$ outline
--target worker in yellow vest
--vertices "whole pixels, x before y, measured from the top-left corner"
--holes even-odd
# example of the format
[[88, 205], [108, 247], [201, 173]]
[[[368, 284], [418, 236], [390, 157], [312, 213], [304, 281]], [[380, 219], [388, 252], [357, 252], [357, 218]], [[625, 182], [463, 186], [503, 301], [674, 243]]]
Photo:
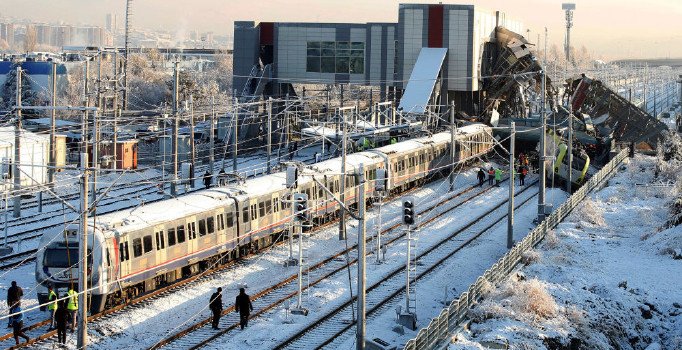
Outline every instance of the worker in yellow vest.
[[48, 285], [48, 303], [47, 307], [48, 311], [50, 314], [51, 320], [50, 325], [48, 330], [53, 330], [55, 326], [55, 314], [58, 307], [57, 304], [58, 295], [57, 294], [54, 290], [52, 285]]
[[76, 325], [77, 320], [78, 308], [78, 293], [74, 290], [73, 284], [67, 292], [68, 299], [67, 300], [67, 304], [66, 308], [70, 316], [71, 324], [71, 333], [73, 333]]

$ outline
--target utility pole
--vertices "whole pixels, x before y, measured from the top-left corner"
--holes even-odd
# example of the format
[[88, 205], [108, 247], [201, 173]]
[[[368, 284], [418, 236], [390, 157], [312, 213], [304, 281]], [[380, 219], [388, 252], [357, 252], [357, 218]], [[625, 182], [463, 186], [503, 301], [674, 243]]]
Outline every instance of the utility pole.
[[82, 171], [81, 182], [81, 212], [80, 229], [79, 252], [79, 277], [78, 288], [79, 322], [77, 344], [77, 349], [86, 349], [87, 343], [87, 312], [88, 306], [87, 302], [88, 270], [87, 266], [88, 256], [87, 248], [88, 244], [88, 187], [89, 170], [88, 169], [88, 153], [81, 153], [81, 167]]
[[[86, 109], [84, 111], [82, 123], [81, 134], [82, 141], [81, 144], [82, 148], [81, 153], [88, 153], [87, 137], [88, 129], [89, 111]], [[89, 59], [84, 62], [84, 100], [85, 108], [89, 107], [89, 88], [88, 84], [89, 70]]]
[[21, 177], [19, 167], [21, 160], [21, 155], [20, 151], [21, 143], [22, 115], [21, 103], [22, 98], [21, 94], [22, 86], [22, 73], [21, 68], [19, 65], [16, 69], [16, 88], [15, 105], [18, 107], [16, 111], [16, 116], [14, 138], [14, 156], [13, 177], [14, 187], [13, 210], [13, 217], [17, 218], [21, 216]]
[[568, 158], [567, 185], [567, 191], [569, 194], [572, 193], [572, 173], [573, 153], [572, 155], [573, 147], [573, 114], [572, 99], [570, 95], [568, 100], [569, 108], [568, 133], [568, 145], [567, 154]]
[[515, 141], [515, 122], [511, 122], [510, 129], [510, 142], [509, 163], [510, 161], [509, 170], [510, 175], [509, 188], [508, 212], [507, 243], [507, 248], [511, 249], [513, 245], [513, 237], [514, 215], [514, 206], [515, 168], [514, 163]]
[[[50, 188], [54, 188], [56, 160], [56, 109], [52, 109], [51, 113], [50, 134], [50, 161], [48, 171], [48, 180]], [[57, 99], [56, 97], [57, 93], [57, 63], [53, 61], [52, 66], [52, 83], [51, 90], [52, 96], [51, 103], [53, 107], [56, 107]]]
[[190, 114], [189, 112], [190, 118], [190, 144], [191, 154], [190, 179], [189, 181], [191, 189], [195, 187], [195, 178], [196, 156], [196, 152], [194, 132], [195, 124], [194, 125], [193, 104], [193, 96], [194, 95], [190, 94], [189, 104]]
[[93, 172], [92, 170], [93, 182], [91, 185], [92, 189], [91, 197], [92, 195], [92, 203], [95, 204], [95, 207], [92, 208], [94, 214], [96, 207], [96, 191], [97, 191], [96, 184], [97, 179], [98, 159], [99, 157], [97, 143], [97, 136], [98, 130], [97, 126], [98, 118], [98, 113], [94, 111], [93, 116], [92, 143], [92, 156], [93, 154], [92, 164]]
[[267, 126], [267, 151], [266, 149], [267, 155], [267, 174], [271, 174], [272, 169], [271, 166], [272, 139], [272, 107], [273, 109], [272, 102], [272, 97], [269, 97], [266, 104], [267, 106], [268, 119]]
[[126, 0], [126, 11], [125, 34], [124, 62], [123, 102], [123, 110], [127, 110], [128, 106], [128, 95], [129, 97], [128, 88], [128, 59], [129, 51], [130, 37], [132, 14], [132, 0]]
[[171, 194], [173, 197], [177, 196], [178, 168], [178, 135], [179, 131], [178, 104], [178, 86], [179, 82], [178, 69], [178, 64], [177, 59], [174, 63], [173, 97], [173, 116], [174, 120], [173, 125], [172, 145], [173, 167], [173, 173], [171, 185]]
[[239, 112], [238, 102], [237, 98], [234, 99], [233, 116], [233, 146], [232, 159], [233, 173], [237, 174], [237, 163], [238, 141], [238, 110]]
[[[345, 205], [346, 177], [346, 158], [347, 140], [346, 129], [347, 131], [346, 122], [346, 114], [343, 110], [343, 108], [339, 108], [339, 111], [342, 117], [342, 161], [341, 168], [342, 176], [341, 174], [340, 195], [340, 201]], [[341, 216], [339, 222], [339, 240], [347, 240], [346, 229], [346, 225], [345, 218], [346, 214], [345, 209], [341, 205]]]
[[456, 128], [454, 120], [455, 120], [454, 101], [452, 101], [450, 105], [450, 111], [449, 115], [450, 119], [450, 137], [451, 135], [450, 142], [450, 164], [451, 162], [450, 169], [450, 173], [449, 177], [450, 185], [450, 192], [454, 191], [455, 185], [455, 161], [456, 157], [455, 152], [456, 147], [455, 146], [455, 140]]
[[365, 288], [366, 278], [365, 256], [366, 252], [365, 242], [366, 230], [366, 223], [365, 212], [366, 208], [365, 193], [364, 163], [359, 163], [359, 186], [357, 187], [359, 192], [358, 199], [359, 210], [358, 237], [358, 277], [357, 308], [358, 312], [356, 340], [356, 350], [365, 350], [365, 337], [366, 315], [365, 304], [366, 306], [366, 292]]
[[214, 96], [211, 96], [211, 108], [210, 131], [210, 138], [209, 161], [209, 169], [210, 173], [214, 173], [214, 158], [215, 136], [215, 120], [216, 116], [215, 111], [215, 105]]
[[546, 116], [546, 67], [547, 45], [547, 29], [545, 26], [544, 54], [543, 58], [542, 85], [541, 90], [542, 97], [541, 118], [540, 145], [539, 170], [540, 182], [540, 186], [538, 200], [538, 215], [537, 220], [538, 224], [544, 220], [545, 216], [545, 200], [546, 178]]
[[[113, 68], [114, 84], [113, 107], [113, 145], [114, 143], [113, 152], [114, 161], [113, 165], [113, 169], [117, 169], [117, 140], [118, 142], [117, 129], [118, 113], [120, 113], [120, 110], [118, 106], [118, 52], [117, 48], [114, 52]], [[162, 173], [165, 172], [165, 168], [162, 169]], [[164, 186], [164, 184], [161, 185]]]

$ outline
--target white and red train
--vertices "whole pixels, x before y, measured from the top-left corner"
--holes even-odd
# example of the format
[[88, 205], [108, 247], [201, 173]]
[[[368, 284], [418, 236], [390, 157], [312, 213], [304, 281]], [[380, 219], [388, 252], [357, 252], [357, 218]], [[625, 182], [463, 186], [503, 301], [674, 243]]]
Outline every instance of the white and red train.
[[[202, 190], [178, 197], [98, 216], [89, 225], [88, 249], [91, 253], [88, 265], [91, 311], [98, 312], [127, 299], [224, 262], [269, 245], [287, 230], [292, 219], [291, 207], [285, 199], [291, 192], [285, 185], [286, 172], [279, 172], [246, 180], [243, 184]], [[426, 180], [430, 176], [450, 169], [450, 132], [443, 132], [427, 137], [413, 139], [347, 156], [346, 174], [355, 174], [362, 162], [367, 181], [365, 186], [366, 198], [373, 198], [375, 187], [370, 184], [379, 168], [387, 169], [387, 190], [392, 193], [398, 193]], [[63, 294], [70, 283], [75, 283], [78, 275], [78, 225], [70, 225], [59, 235], [45, 235], [41, 240], [36, 262], [35, 274], [38, 285], [38, 297], [42, 305], [47, 299], [47, 285], [52, 284]], [[340, 193], [341, 169], [341, 158], [335, 158], [308, 166], [299, 178], [297, 191], [308, 194], [312, 224], [320, 224], [337, 217], [340, 207], [311, 178], [319, 179], [338, 199]], [[455, 157], [459, 164], [488, 153], [493, 147], [491, 128], [481, 124], [472, 124], [458, 128], [456, 136]], [[346, 205], [353, 205], [356, 200], [357, 187], [353, 176], [346, 176]]]

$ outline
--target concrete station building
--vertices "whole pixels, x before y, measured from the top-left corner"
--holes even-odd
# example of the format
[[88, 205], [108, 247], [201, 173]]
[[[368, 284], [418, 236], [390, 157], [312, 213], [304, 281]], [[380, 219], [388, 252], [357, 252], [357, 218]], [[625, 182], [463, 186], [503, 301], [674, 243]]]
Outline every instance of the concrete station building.
[[[423, 64], [442, 61], [435, 71], [440, 85], [432, 84], [437, 91], [429, 96], [441, 105], [454, 101], [458, 109], [474, 112], [478, 109], [483, 77], [493, 61], [495, 28], [501, 26], [518, 33], [523, 33], [523, 23], [509, 18], [503, 12], [485, 10], [475, 5], [435, 4], [399, 4], [399, 23], [302, 23], [238, 21], [234, 23], [234, 85], [237, 97], [267, 95], [278, 96], [293, 92], [291, 84], [303, 83], [338, 84], [346, 83], [375, 86], [380, 90], [382, 99], [393, 97], [392, 90], [399, 97], [406, 93], [409, 77], [419, 69], [418, 58], [424, 53]], [[425, 52], [430, 48], [445, 48], [437, 53]], [[436, 54], [444, 57], [429, 60], [427, 56]]]

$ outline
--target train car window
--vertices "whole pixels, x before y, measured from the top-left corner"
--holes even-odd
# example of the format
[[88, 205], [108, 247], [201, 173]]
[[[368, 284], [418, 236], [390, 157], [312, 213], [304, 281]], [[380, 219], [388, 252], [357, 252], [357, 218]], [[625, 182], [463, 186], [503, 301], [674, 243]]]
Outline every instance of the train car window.
[[119, 244], [119, 255], [120, 261], [126, 261], [127, 259], [128, 254], [127, 249], [127, 242], [122, 242], [120, 243]]
[[230, 228], [234, 226], [234, 217], [232, 212], [228, 212], [227, 214], [226, 212], [226, 223], [228, 228]]
[[106, 248], [106, 252], [107, 266], [110, 266], [111, 265], [110, 260], [109, 250], [110, 249]]
[[152, 236], [151, 235], [147, 235], [143, 237], [143, 243], [144, 253], [146, 253], [150, 252], [153, 248], [152, 240]]
[[273, 212], [279, 212], [279, 197], [278, 199], [277, 197], [273, 199]]
[[324, 190], [320, 187], [318, 190], [318, 198], [324, 198], [325, 194]]
[[334, 183], [334, 192], [340, 192], [340, 184], [339, 180], [335, 180]]
[[175, 245], [176, 241], [176, 233], [174, 228], [169, 228], [167, 232], [167, 237], [168, 245], [169, 247]]
[[220, 214], [216, 217], [218, 230], [224, 230], [225, 228], [224, 218], [224, 214]]
[[267, 199], [265, 203], [265, 207], [266, 213], [271, 213], [272, 211], [272, 201], [271, 199]]
[[253, 206], [252, 204], [250, 208], [251, 210], [251, 220], [256, 220], [257, 218], [257, 206], [255, 203]]
[[249, 221], [248, 207], [244, 207], [242, 211], [242, 223], [245, 223]]
[[188, 235], [187, 236], [188, 240], [195, 239], [196, 237], [196, 224], [193, 222], [191, 222], [187, 224], [187, 231]]
[[202, 219], [198, 221], [199, 231], [199, 236], [205, 236], [207, 233], [206, 227], [206, 223], [204, 219]]
[[176, 229], [177, 233], [177, 241], [178, 243], [182, 243], [185, 242], [185, 233], [184, 226], [182, 225], [179, 226], [178, 225]]
[[164, 248], [164, 244], [163, 239], [164, 238], [163, 231], [156, 231], [155, 234], [156, 244], [157, 250], [160, 250]]
[[215, 231], [215, 225], [214, 218], [211, 216], [206, 219], [207, 229], [207, 233], [210, 234], [214, 233]]
[[139, 238], [137, 238], [133, 240], [133, 249], [134, 257], [138, 257], [142, 255], [142, 240]]
[[259, 204], [258, 202], [259, 216], [260, 218], [265, 217], [266, 213], [265, 204], [264, 202], [260, 202]]

